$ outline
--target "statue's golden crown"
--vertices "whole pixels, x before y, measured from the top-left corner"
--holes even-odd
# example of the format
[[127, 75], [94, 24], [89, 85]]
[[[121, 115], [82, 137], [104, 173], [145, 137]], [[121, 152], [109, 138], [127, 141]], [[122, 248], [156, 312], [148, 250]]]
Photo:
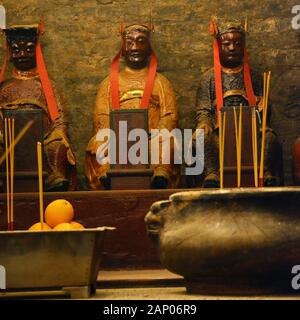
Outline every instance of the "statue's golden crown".
[[248, 32], [248, 22], [247, 17], [243, 23], [242, 21], [235, 19], [228, 20], [222, 19], [220, 19], [215, 16], [211, 18], [211, 29], [210, 31], [211, 35], [217, 38], [228, 32], [233, 31], [239, 32], [245, 34]]
[[120, 20], [119, 30], [119, 34], [122, 36], [124, 36], [129, 33], [133, 31], [140, 31], [148, 34], [149, 35], [154, 32], [154, 25], [152, 19], [153, 18], [151, 18], [149, 23], [134, 23], [125, 25], [124, 19], [123, 18], [121, 22]]

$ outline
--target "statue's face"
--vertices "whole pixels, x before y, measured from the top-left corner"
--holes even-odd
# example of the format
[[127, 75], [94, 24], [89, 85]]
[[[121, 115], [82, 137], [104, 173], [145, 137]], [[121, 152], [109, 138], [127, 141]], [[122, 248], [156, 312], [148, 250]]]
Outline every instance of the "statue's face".
[[133, 30], [125, 36], [123, 48], [123, 55], [128, 66], [134, 69], [139, 69], [144, 68], [147, 64], [148, 58], [151, 53], [151, 48], [149, 36], [145, 33], [137, 30]]
[[224, 34], [218, 39], [218, 43], [220, 55], [220, 61], [222, 66], [229, 68], [234, 68], [239, 66], [243, 64], [245, 44], [245, 36], [241, 33], [236, 31], [232, 31]]
[[22, 40], [17, 40], [19, 41], [13, 41], [10, 45], [10, 52], [12, 63], [14, 64], [15, 68], [22, 71], [25, 71], [36, 68], [36, 45], [34, 42]]

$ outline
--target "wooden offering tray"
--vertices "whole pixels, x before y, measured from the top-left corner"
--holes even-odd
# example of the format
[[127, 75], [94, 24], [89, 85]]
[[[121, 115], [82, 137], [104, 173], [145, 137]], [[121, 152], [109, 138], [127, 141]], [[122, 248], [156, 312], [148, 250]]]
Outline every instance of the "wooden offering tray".
[[59, 289], [71, 295], [71, 298], [88, 298], [95, 287], [101, 256], [104, 237], [106, 232], [115, 228], [102, 227], [100, 228], [79, 230], [61, 231], [26, 231], [0, 232], [0, 264], [6, 269], [6, 286], [7, 290], [0, 293], [0, 297], [4, 297], [11, 292], [35, 290], [55, 290]]

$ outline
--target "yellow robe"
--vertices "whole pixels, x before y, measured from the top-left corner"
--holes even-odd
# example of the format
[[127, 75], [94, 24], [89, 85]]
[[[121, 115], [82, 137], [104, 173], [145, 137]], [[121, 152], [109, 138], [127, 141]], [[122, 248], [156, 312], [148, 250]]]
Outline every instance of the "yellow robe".
[[[86, 175], [92, 189], [101, 189], [100, 177], [105, 175], [109, 169], [109, 164], [101, 165], [96, 161], [96, 152], [101, 143], [95, 140], [98, 130], [110, 128], [110, 124], [109, 115], [112, 110], [111, 101], [111, 93], [109, 76], [102, 81], [99, 88], [94, 111], [94, 135], [88, 144], [86, 151]], [[178, 116], [175, 96], [170, 82], [162, 75], [157, 72], [153, 90], [148, 109], [148, 122], [149, 130], [154, 129], [167, 129], [170, 131], [177, 127]], [[119, 73], [119, 87], [120, 109], [135, 109], [140, 107], [141, 97], [130, 96], [130, 92], [136, 90], [144, 90], [148, 72], [148, 68], [136, 70], [127, 67]], [[163, 176], [168, 179], [170, 188], [176, 187], [179, 179], [178, 168], [171, 164], [167, 165], [163, 164], [157, 164], [151, 166], [154, 172], [154, 176]], [[173, 151], [171, 147], [171, 160]]]

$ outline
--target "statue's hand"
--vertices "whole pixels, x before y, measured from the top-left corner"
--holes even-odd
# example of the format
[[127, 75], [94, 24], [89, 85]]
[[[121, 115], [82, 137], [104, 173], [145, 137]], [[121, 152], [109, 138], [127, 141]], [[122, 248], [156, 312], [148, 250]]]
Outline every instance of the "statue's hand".
[[56, 141], [60, 141], [66, 147], [67, 151], [67, 158], [69, 163], [74, 166], [75, 164], [76, 166], [76, 161], [75, 156], [73, 152], [69, 142], [64, 132], [60, 130], [54, 130], [49, 136], [48, 135], [44, 141], [45, 146], [46, 145], [49, 144], [52, 142]]
[[71, 148], [68, 148], [67, 151], [67, 158], [69, 163], [74, 166], [76, 165], [76, 161], [75, 156]]
[[166, 177], [162, 176], [155, 176], [152, 181], [151, 185], [153, 189], [167, 189], [168, 185], [168, 179]]
[[61, 140], [65, 147], [66, 147], [67, 151], [67, 158], [69, 163], [74, 166], [76, 165], [76, 161], [74, 153], [71, 147], [69, 142], [66, 137], [64, 133], [62, 131], [61, 136]]
[[204, 130], [204, 134], [207, 135], [211, 134], [213, 132], [213, 128], [208, 124], [206, 123], [204, 123], [200, 125], [197, 129], [202, 129]]
[[4, 145], [4, 137], [2, 132], [0, 129], [0, 145]]

